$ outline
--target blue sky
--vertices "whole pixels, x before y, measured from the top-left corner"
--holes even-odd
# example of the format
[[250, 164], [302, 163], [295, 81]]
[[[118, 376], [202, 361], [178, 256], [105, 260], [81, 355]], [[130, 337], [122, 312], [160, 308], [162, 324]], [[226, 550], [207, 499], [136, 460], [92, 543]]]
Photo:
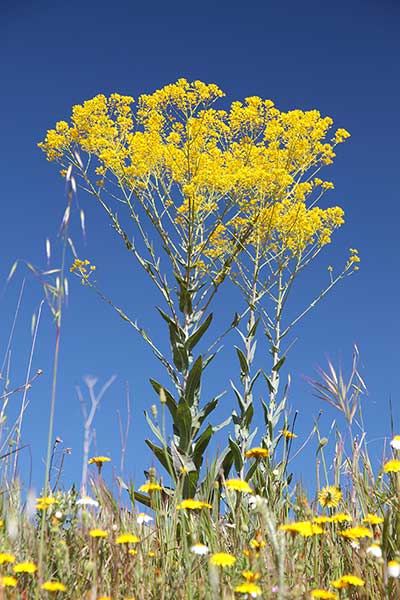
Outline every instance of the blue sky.
[[[0, 227], [0, 282], [4, 281], [16, 257], [45, 268], [45, 237], [57, 247], [57, 234], [65, 205], [64, 188], [56, 167], [47, 163], [36, 145], [57, 120], [68, 118], [72, 106], [100, 93], [118, 92], [136, 97], [183, 77], [217, 83], [232, 100], [254, 95], [272, 99], [281, 110], [316, 108], [352, 133], [351, 139], [339, 148], [338, 158], [325, 174], [337, 187], [325, 201], [345, 207], [346, 223], [317, 265], [300, 281], [294, 305], [301, 308], [319, 292], [328, 264], [344, 264], [350, 247], [358, 247], [362, 261], [359, 273], [342, 284], [296, 329], [298, 339], [286, 363], [293, 379], [291, 406], [299, 411], [298, 426], [299, 442], [306, 436], [319, 410], [323, 408], [322, 433], [326, 433], [336, 413], [313, 398], [302, 377], [314, 375], [316, 365], [326, 365], [326, 356], [350, 364], [353, 344], [358, 344], [369, 394], [364, 403], [364, 415], [372, 457], [380, 459], [385, 436], [390, 436], [389, 398], [393, 401], [395, 428], [400, 433], [397, 380], [399, 325], [398, 231], [399, 97], [400, 86], [398, 77], [400, 7], [390, 0], [336, 2], [332, 5], [314, 1], [277, 3], [266, 0], [246, 7], [232, 4], [153, 5], [148, 12], [125, 0], [112, 7], [107, 2], [68, 2], [2, 3], [0, 19], [2, 145], [2, 215]], [[63, 323], [55, 432], [73, 452], [66, 458], [62, 480], [65, 487], [81, 478], [82, 419], [75, 390], [87, 373], [98, 377], [101, 384], [114, 373], [118, 378], [107, 394], [96, 419], [97, 445], [93, 450], [111, 456], [117, 469], [120, 450], [117, 413], [125, 414], [124, 389], [128, 381], [132, 404], [132, 425], [126, 455], [126, 477], [142, 483], [142, 470], [152, 462], [143, 440], [147, 428], [142, 413], [155, 400], [147, 377], [162, 377], [160, 367], [142, 341], [108, 308], [74, 280]], [[158, 336], [161, 325], [153, 308], [160, 301], [135, 264], [129, 261], [109, 225], [90, 198], [81, 193], [78, 199], [87, 216], [87, 240], [81, 238], [75, 209], [73, 234], [79, 253], [97, 264], [97, 278], [104, 291]], [[45, 372], [29, 393], [30, 404], [24, 424], [23, 438], [28, 447], [21, 456], [21, 478], [41, 487], [50, 398], [51, 367], [55, 329], [48, 311], [44, 309], [33, 366]], [[23, 383], [31, 342], [31, 318], [42, 297], [39, 283], [21, 267], [0, 299], [0, 351], [4, 352], [22, 279], [26, 277], [25, 291], [13, 342], [10, 373], [12, 387]], [[210, 378], [210, 388], [228, 391], [219, 415], [225, 417], [233, 405], [228, 378], [238, 375], [230, 347], [238, 340], [231, 338]], [[237, 307], [228, 289], [214, 306], [219, 327], [230, 321]], [[305, 476], [315, 452], [315, 443], [295, 467]], [[21, 397], [18, 393], [10, 399], [10, 421], [18, 409]]]

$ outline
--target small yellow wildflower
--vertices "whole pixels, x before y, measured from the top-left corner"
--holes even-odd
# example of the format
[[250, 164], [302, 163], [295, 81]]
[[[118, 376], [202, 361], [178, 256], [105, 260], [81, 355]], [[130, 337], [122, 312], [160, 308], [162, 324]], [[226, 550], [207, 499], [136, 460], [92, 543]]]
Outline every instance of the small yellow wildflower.
[[365, 537], [373, 538], [372, 532], [367, 528], [362, 526], [358, 526], [356, 527], [350, 528], [343, 531], [338, 534], [350, 540], [352, 540], [359, 539]]
[[137, 536], [132, 534], [126, 533], [127, 534], [122, 534], [118, 536], [115, 540], [116, 544], [120, 544], [139, 543], [141, 539]]
[[350, 586], [360, 586], [360, 587], [365, 585], [365, 582], [360, 578], [356, 576], [349, 574], [350, 575], [345, 575], [336, 580], [331, 582], [332, 586], [338, 589], [341, 589], [346, 588]]
[[229, 567], [233, 565], [237, 561], [236, 557], [228, 553], [222, 552], [218, 553], [215, 553], [211, 555], [210, 559], [210, 563], [213, 565], [224, 567]]
[[93, 529], [89, 531], [89, 535], [94, 538], [107, 538], [108, 536], [108, 532], [100, 529]]
[[281, 435], [285, 437], [287, 439], [292, 439], [297, 438], [297, 435], [292, 432], [291, 431], [287, 429], [282, 429], [284, 430], [280, 430]]
[[41, 588], [46, 591], [52, 592], [56, 592], [60, 591], [62, 592], [66, 591], [66, 587], [63, 583], [56, 581], [46, 581], [46, 582], [42, 584]]
[[88, 462], [89, 465], [94, 464], [96, 464], [96, 466], [100, 466], [104, 463], [109, 462], [111, 462], [111, 459], [109, 457], [103, 456], [97, 456], [90, 458]]
[[16, 573], [34, 573], [37, 571], [37, 567], [34, 563], [30, 562], [21, 562], [23, 563], [18, 563], [14, 566], [13, 567], [13, 571]]
[[334, 142], [337, 143], [341, 143], [346, 139], [350, 137], [350, 134], [346, 129], [342, 128], [338, 128], [338, 129], [335, 133]]
[[224, 482], [224, 484], [225, 488], [236, 491], [246, 493], [252, 493], [252, 489], [248, 483], [248, 482], [241, 479], [229, 479]]
[[323, 516], [317, 516], [312, 519], [312, 522], [316, 524], [319, 524], [332, 523], [332, 517], [330, 517], [322, 515]]
[[280, 525], [279, 528], [280, 530], [298, 534], [304, 537], [307, 537], [315, 535], [323, 534], [324, 530], [320, 527], [310, 521], [301, 521], [297, 522], [293, 522], [285, 525]]
[[338, 487], [332, 486], [327, 486], [320, 491], [318, 495], [318, 500], [322, 507], [329, 507], [327, 508], [337, 507], [342, 498], [342, 493]]
[[248, 458], [264, 458], [268, 456], [268, 451], [266, 448], [258, 447], [254, 447], [245, 452], [245, 457]]
[[0, 564], [9, 563], [14, 563], [16, 559], [14, 555], [9, 553], [0, 553]]
[[337, 513], [331, 517], [333, 523], [334, 522], [340, 523], [347, 522], [352, 522], [353, 520], [351, 516], [345, 513]]
[[251, 547], [253, 549], [257, 551], [261, 550], [262, 548], [266, 546], [266, 542], [263, 540], [255, 539], [250, 540], [249, 544]]
[[248, 570], [246, 570], [242, 572], [242, 575], [247, 581], [252, 582], [253, 582], [259, 579], [260, 578], [260, 574], [259, 572], [255, 572]]
[[238, 593], [247, 594], [251, 596], [252, 597], [256, 597], [260, 595], [261, 595], [262, 591], [260, 587], [254, 583], [250, 582], [246, 582], [239, 585], [235, 587], [235, 592]]
[[3, 527], [3, 523], [4, 524], [2, 519], [1, 521], [0, 519], [0, 528]]
[[137, 555], [137, 553], [138, 553], [136, 549], [132, 548], [128, 550], [128, 553], [133, 556]]
[[55, 498], [46, 496], [48, 497], [43, 497], [37, 498], [36, 503], [36, 508], [39, 510], [45, 510], [49, 508], [53, 505], [57, 503], [57, 501]]
[[400, 471], [400, 460], [398, 460], [392, 459], [394, 460], [390, 460], [384, 465], [383, 470], [385, 473], [394, 472], [396, 472], [395, 473]]
[[337, 594], [333, 593], [333, 592], [321, 589], [315, 589], [310, 592], [311, 597], [323, 600], [334, 600], [338, 599], [338, 598]]
[[380, 516], [369, 513], [368, 513], [367, 517], [363, 519], [363, 522], [372, 525], [376, 525], [380, 524], [384, 522], [384, 519], [381, 517]]
[[16, 587], [17, 583], [18, 583], [16, 578], [12, 576], [2, 576], [4, 577], [0, 577], [1, 586], [4, 587]]
[[198, 510], [204, 508], [212, 508], [212, 505], [209, 504], [205, 502], [193, 499], [186, 499], [181, 502], [177, 507], [178, 510], [188, 509], [189, 510]]
[[162, 490], [162, 486], [159, 485], [159, 484], [151, 482], [143, 485], [139, 488], [139, 491], [149, 493]]

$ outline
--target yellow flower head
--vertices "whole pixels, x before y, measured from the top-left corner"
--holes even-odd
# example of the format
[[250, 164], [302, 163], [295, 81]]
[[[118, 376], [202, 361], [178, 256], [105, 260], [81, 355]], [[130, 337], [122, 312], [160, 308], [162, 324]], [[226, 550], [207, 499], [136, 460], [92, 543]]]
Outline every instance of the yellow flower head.
[[332, 522], [342, 523], [347, 522], [352, 522], [352, 520], [353, 520], [351, 516], [345, 513], [335, 513], [331, 518]]
[[340, 128], [336, 131], [334, 139], [335, 143], [342, 143], [344, 140], [349, 138], [350, 137], [350, 133], [345, 129], [344, 128]]
[[222, 552], [218, 553], [216, 553], [212, 554], [210, 558], [210, 562], [212, 565], [224, 567], [229, 567], [233, 565], [237, 561], [236, 557], [228, 553]]
[[333, 593], [333, 592], [321, 589], [315, 589], [310, 592], [311, 597], [314, 598], [324, 600], [337, 600], [338, 598], [337, 594]]
[[260, 574], [259, 572], [255, 572], [248, 570], [246, 570], [242, 572], [242, 576], [249, 582], [253, 582], [259, 579], [260, 578]]
[[100, 529], [93, 529], [89, 531], [89, 535], [94, 538], [107, 538], [108, 536], [108, 532]]
[[341, 589], [346, 588], [350, 586], [356, 586], [361, 587], [365, 585], [365, 583], [362, 579], [357, 576], [356, 576], [349, 574], [350, 575], [345, 575], [336, 580], [331, 582], [332, 586], [338, 589]]
[[285, 437], [287, 439], [292, 439], [297, 438], [297, 435], [292, 432], [291, 431], [287, 429], [284, 429], [280, 431], [281, 435]]
[[17, 583], [17, 579], [12, 576], [2, 576], [4, 577], [0, 577], [0, 583], [2, 587], [16, 587], [18, 582]]
[[224, 482], [224, 485], [226, 489], [233, 490], [240, 492], [247, 493], [252, 493], [253, 491], [248, 482], [241, 479], [229, 479]]
[[317, 516], [313, 518], [312, 522], [321, 525], [319, 524], [331, 523], [333, 522], [332, 517], [330, 517], [322, 515], [323, 516]]
[[374, 514], [368, 513], [367, 517], [363, 519], [363, 522], [372, 525], [376, 525], [380, 524], [384, 522], [384, 520], [383, 518], [379, 516]]
[[0, 565], [6, 563], [14, 563], [16, 559], [14, 555], [9, 553], [0, 553]]
[[293, 522], [285, 525], [280, 525], [279, 529], [283, 531], [287, 531], [293, 533], [301, 535], [303, 537], [309, 537], [315, 535], [323, 534], [324, 530], [320, 526], [309, 521], [301, 521], [297, 522]]
[[318, 495], [318, 500], [322, 507], [329, 507], [327, 508], [337, 507], [342, 498], [342, 492], [337, 487], [333, 486], [327, 486], [320, 491]]
[[118, 544], [126, 544], [133, 543], [135, 544], [140, 542], [140, 538], [137, 536], [132, 534], [126, 533], [128, 534], [122, 534], [117, 537], [115, 541]]
[[108, 457], [104, 456], [96, 456], [91, 458], [90, 458], [88, 462], [89, 465], [94, 464], [98, 465], [96, 466], [100, 466], [104, 463], [109, 462], [112, 460]]
[[62, 592], [66, 591], [66, 587], [63, 583], [56, 581], [46, 581], [46, 582], [42, 584], [41, 588], [46, 591], [51, 592], [58, 592], [58, 591]]
[[17, 564], [13, 566], [13, 571], [16, 573], [27, 573], [31, 574], [36, 572], [37, 570], [37, 566], [32, 562], [24, 562], [20, 563], [17, 563]]
[[339, 535], [352, 540], [359, 539], [365, 537], [372, 538], [373, 536], [371, 531], [367, 528], [362, 526], [357, 526], [359, 527], [355, 527], [347, 529], [339, 533]]
[[159, 484], [152, 482], [145, 484], [140, 487], [139, 490], [140, 491], [144, 492], [149, 493], [162, 490], [162, 486], [159, 485]]
[[251, 540], [250, 540], [249, 544], [251, 548], [257, 551], [261, 550], [262, 548], [266, 546], [266, 542], [264, 540], [255, 538]]
[[386, 473], [393, 472], [395, 473], [400, 471], [400, 460], [398, 460], [392, 459], [394, 460], [389, 460], [383, 467], [383, 471]]
[[199, 510], [205, 508], [211, 508], [213, 507], [209, 504], [205, 502], [193, 499], [187, 499], [182, 501], [178, 506], [177, 504], [177, 509], [180, 510], [186, 509], [189, 510]]
[[36, 503], [36, 508], [39, 510], [45, 510], [49, 508], [53, 505], [57, 503], [57, 501], [55, 498], [46, 496], [47, 497], [43, 497], [37, 498]]
[[252, 597], [256, 597], [262, 595], [262, 591], [260, 587], [254, 583], [252, 582], [247, 582], [239, 585], [235, 587], [235, 591], [236, 593], [247, 594], [251, 596]]
[[264, 458], [268, 456], [268, 451], [266, 448], [258, 447], [254, 447], [245, 452], [245, 457], [248, 458]]

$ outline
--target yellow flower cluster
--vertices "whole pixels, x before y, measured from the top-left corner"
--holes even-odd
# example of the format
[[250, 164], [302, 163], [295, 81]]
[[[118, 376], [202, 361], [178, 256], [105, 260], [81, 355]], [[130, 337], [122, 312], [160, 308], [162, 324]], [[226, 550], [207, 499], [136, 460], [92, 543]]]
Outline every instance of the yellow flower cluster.
[[280, 530], [285, 531], [292, 533], [301, 535], [303, 537], [309, 537], [315, 535], [323, 534], [324, 530], [318, 525], [310, 521], [299, 521], [283, 525], [278, 526]]
[[206, 259], [212, 262], [231, 251], [233, 241], [249, 232], [247, 244], [261, 243], [269, 250], [287, 250], [290, 255], [296, 254], [313, 244], [323, 245], [329, 243], [333, 231], [343, 223], [343, 211], [338, 206], [324, 210], [314, 205], [321, 194], [334, 187], [332, 183], [314, 177], [320, 168], [333, 162], [336, 145], [350, 136], [346, 130], [340, 128], [330, 140], [328, 134], [333, 122], [330, 117], [323, 117], [317, 110], [281, 112], [271, 100], [264, 100], [256, 96], [233, 102], [228, 110], [217, 110], [211, 105], [225, 94], [216, 85], [180, 79], [151, 94], [140, 96], [136, 106], [132, 97], [115, 94], [107, 97], [101, 94], [73, 108], [70, 123], [61, 120], [39, 145], [50, 161], [57, 160], [64, 168], [71, 162], [76, 163], [76, 150], [97, 158], [96, 175], [100, 175], [102, 187], [106, 176], [135, 197], [154, 214], [163, 214], [185, 233], [190, 229], [193, 264]]
[[77, 272], [82, 278], [82, 284], [88, 281], [90, 276], [96, 269], [96, 265], [91, 265], [88, 259], [83, 260], [76, 258], [70, 268], [70, 272]]

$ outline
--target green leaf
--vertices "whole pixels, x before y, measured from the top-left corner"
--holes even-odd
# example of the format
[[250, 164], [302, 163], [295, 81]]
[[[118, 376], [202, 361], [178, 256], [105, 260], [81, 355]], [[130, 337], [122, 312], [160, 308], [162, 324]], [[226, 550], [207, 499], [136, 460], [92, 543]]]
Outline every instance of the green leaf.
[[192, 305], [191, 294], [188, 289], [186, 281], [185, 281], [177, 275], [175, 273], [175, 278], [178, 283], [179, 287], [178, 297], [179, 299], [179, 308], [182, 313], [190, 315], [193, 311]]
[[178, 429], [179, 433], [179, 448], [185, 452], [186, 452], [189, 446], [191, 440], [192, 418], [190, 408], [185, 400], [181, 400], [177, 408], [176, 415], [175, 424]]
[[190, 471], [184, 481], [183, 494], [184, 498], [192, 498], [195, 496], [197, 489], [197, 484], [199, 477], [199, 471]]
[[263, 370], [262, 373], [267, 383], [269, 390], [270, 393], [273, 394], [276, 392], [275, 387], [270, 378]]
[[235, 443], [229, 435], [228, 442], [233, 456], [233, 460], [235, 465], [236, 470], [239, 472], [241, 469], [243, 465], [243, 461], [240, 449], [236, 442]]
[[231, 328], [235, 327], [239, 324], [240, 320], [240, 316], [236, 311], [233, 320], [231, 324]]
[[150, 496], [144, 494], [140, 492], [134, 491], [133, 493], [135, 501], [136, 500], [145, 506], [149, 508], [151, 507], [151, 500]]
[[176, 477], [173, 468], [173, 463], [171, 453], [169, 449], [156, 446], [154, 443], [147, 439], [145, 439], [145, 442], [152, 451], [155, 456], [161, 464], [175, 481]]
[[287, 357], [283, 356], [281, 358], [272, 368], [273, 371], [278, 372], [284, 363]]
[[170, 336], [170, 342], [174, 363], [179, 372], [182, 372], [188, 368], [189, 362], [189, 356], [184, 347], [185, 335], [182, 329], [176, 324], [174, 320], [158, 307], [157, 309], [164, 320], [168, 323]]
[[146, 411], [144, 411], [144, 414], [147, 422], [149, 426], [153, 433], [162, 444], [165, 444], [165, 441], [160, 430], [153, 422]]
[[253, 461], [251, 465], [246, 473], [244, 479], [249, 482], [254, 473], [257, 469], [259, 461], [259, 459]]
[[241, 376], [247, 376], [249, 373], [249, 366], [246, 358], [243, 352], [236, 345], [235, 348], [239, 359], [241, 371]]
[[202, 358], [203, 357], [199, 356], [193, 365], [191, 369], [187, 378], [185, 399], [189, 406], [198, 405], [200, 395], [201, 377], [203, 369]]
[[254, 410], [253, 403], [250, 403], [244, 414], [243, 422], [244, 422], [245, 427], [249, 428], [254, 414]]
[[193, 454], [193, 461], [195, 464], [197, 469], [200, 469], [203, 461], [203, 455], [208, 445], [213, 434], [213, 428], [210, 424], [207, 427], [197, 440], [194, 447]]
[[196, 470], [196, 466], [191, 457], [186, 454], [177, 448], [173, 441], [171, 444], [171, 453], [174, 467], [176, 472], [181, 473], [184, 469], [188, 473]]
[[260, 317], [258, 317], [248, 333], [248, 337], [253, 337], [255, 334], [259, 323]]
[[173, 420], [175, 420], [175, 416], [177, 407], [177, 403], [169, 391], [156, 381], [150, 378], [150, 382], [153, 388], [160, 397], [161, 390], [163, 390], [166, 403], [168, 409], [170, 413]]
[[244, 399], [235, 385], [231, 380], [230, 382], [231, 386], [234, 392], [240, 408], [240, 412], [242, 412], [245, 406]]
[[200, 327], [188, 338], [186, 342], [186, 347], [189, 353], [194, 347], [200, 340], [209, 327], [211, 323], [213, 318], [213, 314], [211, 312]]

